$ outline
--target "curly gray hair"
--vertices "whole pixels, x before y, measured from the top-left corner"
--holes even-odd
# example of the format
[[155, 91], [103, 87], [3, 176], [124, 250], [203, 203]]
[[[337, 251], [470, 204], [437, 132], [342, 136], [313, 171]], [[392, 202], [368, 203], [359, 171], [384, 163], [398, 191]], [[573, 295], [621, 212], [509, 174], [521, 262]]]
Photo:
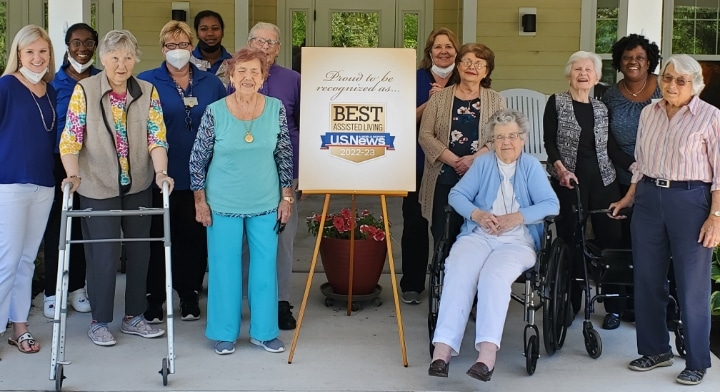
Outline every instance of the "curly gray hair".
[[506, 125], [514, 122], [519, 127], [519, 135], [525, 139], [529, 129], [529, 122], [527, 118], [523, 113], [513, 109], [501, 109], [493, 114], [483, 128], [483, 139], [487, 142], [494, 140], [494, 130], [497, 125]]
[[140, 61], [140, 56], [141, 54], [137, 40], [131, 32], [127, 30], [110, 30], [103, 38], [99, 44], [98, 49], [98, 54], [101, 59], [110, 52], [115, 51], [126, 51], [134, 56], [136, 63]]

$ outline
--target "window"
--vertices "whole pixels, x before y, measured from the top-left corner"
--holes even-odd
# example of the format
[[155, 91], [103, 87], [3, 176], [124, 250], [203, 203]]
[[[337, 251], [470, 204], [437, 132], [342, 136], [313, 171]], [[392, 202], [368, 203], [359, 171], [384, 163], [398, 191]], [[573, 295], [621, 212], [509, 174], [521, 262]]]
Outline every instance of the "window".
[[595, 39], [595, 52], [601, 56], [603, 65], [601, 82], [610, 85], [615, 83], [617, 79], [617, 74], [612, 65], [611, 47], [617, 41], [619, 26], [618, 19], [620, 8], [619, 0], [597, 0]]
[[7, 53], [7, 47], [8, 43], [7, 38], [7, 1], [3, 0], [0, 0], [0, 74], [4, 71], [6, 65]]
[[720, 5], [720, 0], [675, 0], [673, 12], [672, 49], [672, 53], [682, 53], [696, 55], [715, 55], [720, 54], [718, 51], [718, 25]]
[[356, 47], [375, 48], [379, 47], [380, 25], [380, 17], [378, 12], [331, 12], [331, 25], [332, 30], [331, 37], [331, 47]]
[[403, 47], [408, 48], [417, 49], [418, 47], [419, 13], [403, 13]]
[[307, 42], [307, 10], [291, 10], [291, 28], [292, 34], [291, 38], [292, 44], [292, 69], [298, 72], [301, 72], [301, 53], [302, 47], [306, 46]]

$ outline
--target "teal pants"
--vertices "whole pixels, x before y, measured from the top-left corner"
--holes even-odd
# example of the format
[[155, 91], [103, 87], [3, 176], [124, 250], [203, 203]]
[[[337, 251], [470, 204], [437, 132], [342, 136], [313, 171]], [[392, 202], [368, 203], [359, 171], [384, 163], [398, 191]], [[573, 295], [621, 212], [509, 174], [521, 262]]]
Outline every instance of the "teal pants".
[[276, 260], [278, 237], [274, 229], [277, 218], [276, 213], [246, 218], [224, 216], [212, 213], [212, 223], [207, 229], [209, 273], [208, 278], [208, 292], [206, 337], [212, 340], [223, 341], [235, 341], [240, 332], [242, 309], [242, 265], [241, 261], [243, 234], [247, 235], [250, 258], [248, 281], [248, 301], [251, 312], [249, 335], [256, 340], [264, 341], [271, 340], [279, 336], [278, 319], [278, 293]]

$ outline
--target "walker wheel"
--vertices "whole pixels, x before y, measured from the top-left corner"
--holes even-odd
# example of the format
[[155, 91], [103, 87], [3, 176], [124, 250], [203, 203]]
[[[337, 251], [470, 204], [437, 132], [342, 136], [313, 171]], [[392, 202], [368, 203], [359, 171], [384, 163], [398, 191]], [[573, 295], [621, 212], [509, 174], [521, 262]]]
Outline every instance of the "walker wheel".
[[60, 392], [62, 388], [63, 381], [65, 378], [62, 364], [57, 364], [56, 366], [55, 379], [55, 391]]
[[538, 336], [533, 334], [530, 337], [525, 348], [526, 366], [526, 370], [529, 375], [533, 375], [536, 369], [537, 360], [539, 357], [539, 345]]
[[169, 372], [167, 362], [167, 358], [163, 358], [162, 361], [162, 365], [160, 373], [162, 375], [163, 381], [163, 386], [167, 386], [168, 384], [168, 376]]
[[330, 298], [325, 298], [325, 305], [326, 307], [330, 307], [334, 306], [334, 300]]
[[602, 353], [602, 344], [600, 336], [598, 332], [593, 328], [591, 327], [583, 330], [584, 339], [586, 350], [591, 358], [596, 359], [600, 357]]
[[372, 304], [376, 307], [378, 307], [382, 305], [383, 303], [382, 299], [379, 298], [379, 297], [372, 299]]

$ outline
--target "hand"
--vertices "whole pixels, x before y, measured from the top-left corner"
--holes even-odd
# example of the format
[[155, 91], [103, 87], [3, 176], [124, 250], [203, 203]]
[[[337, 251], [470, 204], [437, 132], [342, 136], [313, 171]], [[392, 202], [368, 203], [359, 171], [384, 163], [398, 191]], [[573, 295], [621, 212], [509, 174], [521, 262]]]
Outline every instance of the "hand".
[[443, 89], [444, 88], [437, 83], [431, 83], [431, 88], [429, 92], [429, 97], [430, 97], [435, 93]]
[[160, 188], [162, 193], [163, 186], [163, 182], [167, 182], [168, 184], [168, 195], [171, 194], [174, 187], [174, 179], [165, 174], [161, 173], [156, 173], [155, 178], [156, 185]]
[[76, 191], [79, 187], [81, 182], [81, 178], [77, 176], [73, 176], [71, 177], [64, 178], [61, 184], [61, 188], [64, 188], [65, 184], [71, 184], [70, 194]]
[[196, 202], [195, 205], [196, 217], [196, 221], [200, 223], [205, 227], [209, 227], [212, 223], [211, 212], [209, 205], [205, 202]]
[[713, 216], [707, 218], [700, 230], [700, 234], [698, 239], [698, 243], [702, 243], [703, 246], [707, 248], [713, 248], [717, 247], [720, 243], [720, 218]]
[[290, 217], [291, 212], [293, 207], [292, 208], [292, 204], [285, 200], [281, 200], [278, 207], [278, 220], [283, 224], [287, 223]]
[[617, 215], [622, 209], [630, 207], [634, 204], [632, 198], [627, 195], [618, 201], [610, 204], [608, 208], [613, 212], [607, 215], [611, 218], [616, 219], [625, 219], [628, 217], [625, 215]]
[[568, 170], [564, 170], [558, 174], [560, 182], [561, 185], [570, 189], [574, 189], [574, 187], [571, 182], [572, 179], [574, 182], [579, 184], [579, 182], [577, 178], [574, 173]]
[[460, 157], [455, 167], [455, 170], [457, 174], [461, 176], [465, 174], [467, 172], [474, 161], [475, 157], [472, 155], [465, 155], [467, 156]]
[[497, 217], [491, 213], [486, 211], [482, 211], [478, 209], [472, 211], [470, 218], [488, 233], [493, 234], [497, 233], [499, 225], [499, 222]]
[[496, 235], [500, 235], [510, 230], [519, 225], [523, 224], [524, 220], [522, 214], [517, 212], [499, 216], [496, 217], [498, 221], [498, 229]]

